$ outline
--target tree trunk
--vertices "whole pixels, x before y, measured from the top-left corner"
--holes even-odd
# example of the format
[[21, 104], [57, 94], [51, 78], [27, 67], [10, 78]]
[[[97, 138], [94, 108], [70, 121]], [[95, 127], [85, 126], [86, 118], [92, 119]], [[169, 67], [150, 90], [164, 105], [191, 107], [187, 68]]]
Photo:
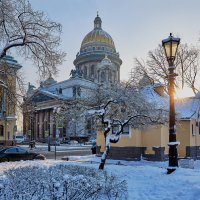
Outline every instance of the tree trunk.
[[102, 154], [101, 163], [99, 165], [99, 169], [102, 170], [104, 169], [105, 161], [106, 163], [107, 156], [109, 152], [110, 148], [107, 146], [105, 151], [104, 152], [103, 156]]
[[107, 128], [107, 131], [106, 129], [104, 133], [105, 141], [106, 148], [101, 158], [101, 162], [99, 166], [99, 169], [103, 170], [104, 168], [104, 167], [107, 157], [108, 154], [110, 149], [110, 136], [106, 134], [108, 134], [110, 130], [110, 128]]
[[196, 94], [196, 88], [194, 86], [193, 84], [191, 88], [194, 94], [195, 96]]

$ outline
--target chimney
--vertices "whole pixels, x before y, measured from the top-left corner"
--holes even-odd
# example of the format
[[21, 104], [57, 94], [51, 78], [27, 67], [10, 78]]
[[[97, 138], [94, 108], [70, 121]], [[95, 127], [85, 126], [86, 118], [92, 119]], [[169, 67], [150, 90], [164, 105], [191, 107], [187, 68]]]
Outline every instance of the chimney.
[[155, 85], [154, 83], [154, 91], [161, 96], [164, 96], [164, 85], [160, 83], [156, 83]]

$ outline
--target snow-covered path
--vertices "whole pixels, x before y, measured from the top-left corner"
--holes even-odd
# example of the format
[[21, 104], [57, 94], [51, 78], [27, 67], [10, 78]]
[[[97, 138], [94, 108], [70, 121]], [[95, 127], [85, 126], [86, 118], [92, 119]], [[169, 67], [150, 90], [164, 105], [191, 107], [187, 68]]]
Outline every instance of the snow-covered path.
[[106, 169], [113, 172], [117, 174], [128, 182], [128, 191], [129, 199], [140, 200], [181, 200], [179, 199], [188, 200], [196, 200], [200, 199], [200, 170], [184, 169], [179, 168], [176, 172], [170, 175], [166, 175], [166, 169], [157, 167], [149, 166], [119, 166], [107, 165]]

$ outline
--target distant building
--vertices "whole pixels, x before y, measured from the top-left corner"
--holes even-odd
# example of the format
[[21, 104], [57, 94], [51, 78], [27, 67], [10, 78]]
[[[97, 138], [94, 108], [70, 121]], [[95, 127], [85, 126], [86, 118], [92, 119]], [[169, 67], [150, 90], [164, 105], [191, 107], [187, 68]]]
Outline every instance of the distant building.
[[[82, 105], [84, 100], [90, 97], [93, 92], [101, 85], [113, 86], [111, 85], [120, 82], [120, 66], [122, 62], [116, 49], [112, 37], [107, 32], [102, 29], [102, 21], [98, 14], [94, 21], [94, 29], [85, 36], [81, 44], [80, 52], [79, 50], [74, 61], [75, 69], [71, 70], [71, 78], [68, 79], [61, 82], [57, 82], [51, 77], [41, 83], [39, 89], [30, 84], [28, 89], [26, 98], [24, 100], [23, 125], [23, 133], [29, 135], [30, 138], [37, 140], [43, 140], [49, 137], [55, 138], [56, 136], [63, 137], [67, 137], [72, 139], [87, 140], [90, 138], [96, 137], [96, 128], [93, 122], [94, 119], [86, 117], [82, 115], [83, 109]], [[55, 115], [59, 106], [60, 108], [64, 104], [69, 106], [69, 117], [59, 121], [59, 119], [55, 120]]]
[[17, 129], [16, 124], [16, 100], [17, 102], [16, 93], [16, 73], [22, 66], [18, 64], [18, 63], [13, 57], [9, 56], [5, 56], [0, 62], [0, 145], [11, 145], [13, 142], [15, 133]]

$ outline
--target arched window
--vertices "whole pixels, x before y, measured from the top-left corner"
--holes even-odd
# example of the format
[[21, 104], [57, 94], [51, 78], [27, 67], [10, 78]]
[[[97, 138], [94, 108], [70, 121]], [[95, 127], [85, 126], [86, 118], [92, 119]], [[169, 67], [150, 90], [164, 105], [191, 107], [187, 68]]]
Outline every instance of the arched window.
[[84, 66], [84, 77], [87, 77], [87, 66]]
[[76, 97], [76, 87], [74, 85], [73, 90], [73, 97]]
[[116, 80], [116, 72], [114, 72], [114, 76], [113, 77], [115, 83]]
[[101, 72], [101, 81], [105, 81], [105, 72]]
[[91, 77], [94, 78], [94, 73], [95, 75], [94, 70], [94, 65], [92, 65], [91, 68]]
[[58, 94], [62, 94], [62, 88], [59, 88], [58, 92], [60, 93]]
[[113, 82], [112, 72], [109, 73], [109, 78], [110, 82]]
[[77, 89], [77, 94], [80, 98], [81, 94], [81, 88], [79, 87], [77, 87], [76, 91]]

